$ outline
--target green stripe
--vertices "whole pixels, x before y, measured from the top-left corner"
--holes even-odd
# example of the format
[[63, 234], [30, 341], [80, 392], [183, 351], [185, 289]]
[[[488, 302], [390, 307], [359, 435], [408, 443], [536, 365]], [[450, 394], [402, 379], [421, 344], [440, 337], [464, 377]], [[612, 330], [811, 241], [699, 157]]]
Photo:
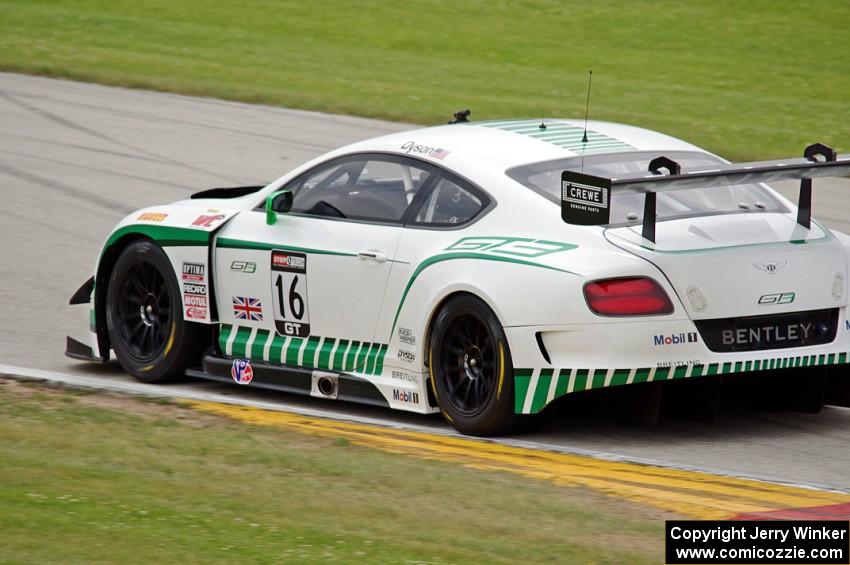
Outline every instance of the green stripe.
[[222, 353], [226, 353], [226, 345], [231, 332], [234, 326], [227, 324], [222, 324], [220, 328], [219, 335], [219, 348]]
[[356, 364], [353, 370], [358, 370], [362, 368], [365, 362], [366, 356], [368, 352], [369, 348], [372, 344], [364, 342], [361, 346], [356, 358]]
[[348, 351], [345, 359], [344, 370], [349, 371], [354, 370], [356, 366], [355, 359], [356, 359], [356, 355], [360, 346], [360, 341], [352, 341]]
[[338, 344], [334, 355], [333, 364], [333, 369], [339, 371], [343, 371], [345, 368], [344, 360], [345, 362], [345, 355], [349, 345], [349, 341], [347, 340], [341, 339]]
[[366, 363], [365, 374], [374, 374], [377, 355], [381, 347], [380, 344], [373, 344], [369, 352]]
[[120, 228], [112, 233], [104, 246], [104, 251], [110, 247], [124, 236], [134, 234], [146, 236], [156, 241], [163, 247], [172, 246], [207, 246], [211, 233], [197, 229], [145, 224], [133, 224]]
[[239, 327], [233, 343], [233, 347], [231, 355], [233, 357], [237, 357], [242, 358], [246, 357], [246, 345], [251, 333], [251, 328], [245, 327]]
[[310, 336], [304, 348], [304, 352], [302, 358], [301, 365], [305, 367], [315, 367], [315, 354], [320, 342], [321, 338], [317, 336]]
[[594, 371], [593, 376], [591, 388], [600, 388], [604, 387], [607, 369], [598, 369]]
[[630, 369], [617, 369], [614, 373], [610, 382], [610, 386], [614, 386], [623, 385], [627, 383], [628, 377], [631, 371]]
[[588, 369], [578, 369], [576, 372], [576, 376], [575, 380], [574, 391], [579, 391], [587, 389], [587, 385]]
[[[537, 121], [526, 120], [518, 122], [497, 122], [489, 124], [478, 124], [487, 127], [503, 130], [507, 132], [525, 136], [545, 142], [568, 148], [576, 152], [588, 152], [593, 149], [597, 151], [620, 151], [633, 150], [634, 147], [624, 142], [601, 133], [575, 126], [558, 122], [552, 122], [546, 123], [546, 128], [540, 128]], [[565, 138], [569, 139], [564, 143], [557, 142]], [[585, 133], [588, 141], [583, 143]], [[605, 145], [602, 147], [595, 147], [599, 145]]]
[[555, 398], [566, 394], [569, 382], [569, 378], [571, 373], [571, 369], [560, 369], [558, 376], [558, 381], [556, 385]]
[[409, 279], [399, 302], [391, 329], [390, 336], [394, 332], [402, 307], [411, 288], [414, 282], [421, 272], [428, 267], [444, 261], [460, 259], [469, 259], [490, 261], [505, 262], [541, 268], [576, 275], [574, 272], [542, 264], [515, 258], [509, 257], [470, 252], [451, 252], [437, 255], [427, 258], [418, 265]]
[[539, 375], [537, 384], [532, 401], [530, 412], [531, 414], [538, 413], [545, 406], [549, 388], [550, 388], [553, 371], [552, 369], [543, 369]]
[[248, 358], [262, 360], [263, 356], [264, 347], [270, 335], [269, 330], [258, 330], [254, 341], [248, 354]]
[[514, 369], [514, 376], [515, 398], [515, 413], [522, 413], [526, 396], [527, 395], [533, 370], [531, 369]]
[[330, 362], [330, 358], [337, 340], [333, 338], [325, 338], [322, 344], [318, 361], [318, 367], [322, 369], [331, 369]]
[[285, 364], [285, 351], [284, 347], [286, 343], [286, 337], [275, 333], [270, 350], [270, 362], [276, 362], [280, 364]]
[[[671, 367], [667, 366], [668, 367], [660, 367], [656, 368], [653, 378], [653, 381], [658, 381], [667, 380], [671, 371]], [[637, 382], [636, 378], [633, 382]]]
[[299, 365], [299, 355], [300, 349], [305, 340], [301, 338], [293, 337], [290, 340], [287, 346], [285, 364], [295, 366]]
[[377, 362], [375, 370], [375, 375], [382, 375], [383, 371], [384, 360], [388, 349], [388, 345], [384, 344], [380, 348], [377, 359]]
[[280, 244], [281, 243], [268, 243], [244, 240], [228, 238], [219, 238], [216, 243], [216, 247], [221, 248], [260, 250], [271, 250], [278, 249], [308, 253], [324, 255], [356, 257], [356, 254], [336, 251], [310, 248], [306, 248]]

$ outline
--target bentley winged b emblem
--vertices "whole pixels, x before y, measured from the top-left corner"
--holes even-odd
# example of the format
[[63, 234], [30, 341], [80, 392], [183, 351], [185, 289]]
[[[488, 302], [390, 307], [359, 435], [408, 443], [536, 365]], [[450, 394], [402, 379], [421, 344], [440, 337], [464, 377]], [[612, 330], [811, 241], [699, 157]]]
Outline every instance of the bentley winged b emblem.
[[787, 265], [788, 261], [787, 259], [783, 259], [775, 261], [755, 262], [754, 261], [753, 266], [760, 270], [772, 275]]

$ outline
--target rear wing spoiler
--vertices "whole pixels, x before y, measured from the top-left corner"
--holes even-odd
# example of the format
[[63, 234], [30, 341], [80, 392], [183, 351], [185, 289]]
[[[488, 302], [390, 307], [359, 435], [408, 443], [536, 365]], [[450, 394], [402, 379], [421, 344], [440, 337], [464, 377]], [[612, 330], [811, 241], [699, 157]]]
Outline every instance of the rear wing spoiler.
[[[642, 237], [655, 243], [656, 206], [656, 193], [695, 188], [706, 188], [751, 183], [759, 183], [793, 179], [801, 179], [797, 223], [809, 230], [811, 222], [811, 196], [812, 178], [850, 176], [850, 154], [839, 155], [830, 147], [819, 143], [806, 147], [803, 158], [717, 165], [714, 169], [682, 170], [678, 163], [664, 156], [657, 157], [649, 163], [648, 174], [626, 176], [619, 178], [604, 178], [571, 171], [562, 171], [561, 198], [562, 219], [567, 223], [577, 225], [604, 225], [609, 223], [612, 191], [625, 191], [645, 194]], [[662, 169], [666, 169], [667, 174], [662, 174]]]

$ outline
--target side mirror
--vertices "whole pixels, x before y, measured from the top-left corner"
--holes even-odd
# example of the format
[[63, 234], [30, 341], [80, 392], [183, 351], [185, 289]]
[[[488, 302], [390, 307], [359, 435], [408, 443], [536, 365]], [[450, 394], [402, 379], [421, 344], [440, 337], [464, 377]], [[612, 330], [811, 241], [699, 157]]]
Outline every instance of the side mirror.
[[272, 225], [276, 223], [278, 213], [285, 213], [291, 210], [293, 203], [293, 193], [289, 190], [278, 190], [267, 196], [265, 205], [266, 215], [266, 221], [267, 225]]

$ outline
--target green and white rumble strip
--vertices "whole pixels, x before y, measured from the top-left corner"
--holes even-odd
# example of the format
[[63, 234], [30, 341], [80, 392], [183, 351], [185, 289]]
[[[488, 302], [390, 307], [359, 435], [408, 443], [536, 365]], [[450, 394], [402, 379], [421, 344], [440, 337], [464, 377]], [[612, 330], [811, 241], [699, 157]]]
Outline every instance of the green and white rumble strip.
[[837, 353], [782, 357], [708, 364], [680, 365], [668, 367], [618, 369], [514, 369], [515, 401], [515, 412], [528, 414], [540, 412], [547, 404], [556, 398], [574, 392], [636, 383], [655, 382], [696, 377], [778, 369], [833, 365], [850, 363], [850, 353]]
[[384, 361], [388, 345], [384, 344], [315, 336], [305, 338], [282, 336], [268, 330], [222, 324], [219, 335], [219, 347], [226, 356], [234, 358], [242, 358], [276, 364], [371, 375], [382, 374]]

